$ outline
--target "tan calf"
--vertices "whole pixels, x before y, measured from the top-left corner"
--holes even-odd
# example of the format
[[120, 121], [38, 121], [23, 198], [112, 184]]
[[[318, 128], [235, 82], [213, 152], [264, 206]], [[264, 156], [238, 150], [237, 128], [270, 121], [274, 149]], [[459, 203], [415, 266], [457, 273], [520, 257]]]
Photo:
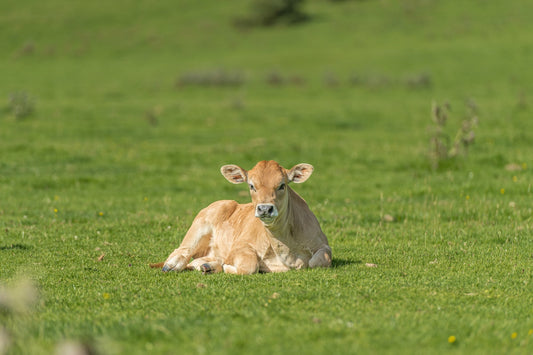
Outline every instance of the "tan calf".
[[163, 267], [163, 271], [199, 270], [205, 272], [222, 272], [237, 274], [249, 274], [257, 272], [280, 272], [309, 267], [329, 267], [331, 263], [331, 250], [316, 218], [302, 198], [287, 185], [291, 182], [301, 183], [307, 180], [314, 170], [310, 164], [299, 164], [288, 170], [282, 167], [276, 161], [261, 161], [252, 169], [247, 171], [235, 165], [226, 165], [221, 168], [221, 172], [227, 180], [235, 184], [246, 182], [249, 186], [252, 202], [247, 204], [240, 204], [234, 201], [226, 200], [214, 202], [197, 215], [179, 247], [170, 254]]

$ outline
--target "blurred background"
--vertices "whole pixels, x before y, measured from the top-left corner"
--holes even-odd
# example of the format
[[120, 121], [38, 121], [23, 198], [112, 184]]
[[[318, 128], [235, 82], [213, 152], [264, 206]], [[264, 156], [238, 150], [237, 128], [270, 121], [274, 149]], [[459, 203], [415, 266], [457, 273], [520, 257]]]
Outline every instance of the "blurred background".
[[[359, 197], [375, 196], [373, 189], [404, 184], [419, 172], [468, 166], [468, 170], [501, 168], [507, 164], [527, 164], [531, 154], [531, 102], [533, 45], [531, 17], [533, 2], [483, 1], [446, 2], [427, 0], [355, 0], [349, 1], [241, 0], [222, 3], [218, 1], [115, 1], [111, 2], [5, 1], [0, 6], [2, 120], [0, 124], [0, 145], [5, 195], [16, 196], [18, 184], [33, 186], [38, 194], [49, 189], [76, 189], [94, 196], [94, 186], [115, 191], [135, 191], [134, 195], [164, 195], [181, 191], [220, 191], [219, 165], [233, 163], [249, 168], [259, 160], [275, 159], [287, 167], [305, 161], [316, 165], [320, 184], [338, 176], [358, 181], [352, 188]], [[432, 109], [449, 110], [439, 124]]]
[[[376, 343], [387, 352], [402, 344], [411, 350], [425, 344], [426, 348], [449, 350], [449, 346], [512, 350], [509, 335], [531, 323], [526, 308], [530, 302], [531, 205], [533, 50], [533, 1], [485, 0], [446, 1], [430, 0], [195, 0], [40, 1], [1, 0], [0, 5], [0, 279], [16, 285], [0, 289], [0, 316], [7, 322], [0, 329], [0, 354], [6, 349], [52, 351], [62, 339], [107, 338], [117, 353], [144, 350], [174, 351], [175, 343], [187, 350], [218, 350], [235, 343], [246, 351], [258, 344], [279, 350], [282, 345], [331, 353], [329, 334], [345, 349], [375, 350]], [[165, 276], [147, 268], [148, 262], [163, 261], [184, 234], [198, 210], [217, 199], [250, 200], [245, 187], [230, 184], [219, 174], [220, 165], [232, 163], [247, 169], [263, 159], [275, 159], [287, 168], [304, 161], [316, 167], [310, 181], [295, 187], [316, 214], [334, 251], [334, 269], [233, 279], [223, 276], [206, 280], [195, 274]], [[284, 312], [267, 312], [263, 304], [273, 292], [280, 292]], [[167, 308], [170, 297], [185, 303]], [[216, 297], [220, 309], [207, 308]], [[17, 303], [20, 292], [32, 296]], [[266, 332], [264, 324], [282, 324]], [[21, 317], [29, 308], [38, 311]], [[236, 308], [249, 312], [239, 317]]]

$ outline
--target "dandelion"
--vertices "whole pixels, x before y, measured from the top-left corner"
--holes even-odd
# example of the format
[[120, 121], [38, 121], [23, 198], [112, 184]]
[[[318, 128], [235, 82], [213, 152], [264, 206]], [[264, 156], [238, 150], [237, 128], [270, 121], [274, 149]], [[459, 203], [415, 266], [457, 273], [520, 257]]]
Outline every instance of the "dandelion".
[[103, 295], [102, 295], [105, 300], [108, 300], [110, 298], [110, 294], [108, 293], [103, 293]]
[[525, 163], [522, 164], [522, 169], [525, 170], [527, 169], [527, 164]]
[[513, 182], [517, 182], [518, 180], [517, 176], [513, 176], [512, 178]]
[[456, 341], [456, 337], [452, 335], [453, 336], [449, 336], [448, 338], [448, 342], [451, 344], [455, 343]]
[[471, 198], [470, 197], [469, 195], [466, 195], [466, 199], [467, 201]]
[[505, 194], [505, 190], [506, 189], [502, 188], [501, 187], [500, 192], [502, 195]]
[[530, 329], [528, 333], [528, 335], [531, 335], [529, 336], [533, 335], [533, 329]]
[[514, 331], [511, 335], [511, 339], [516, 339], [517, 337], [517, 333], [515, 332]]
[[98, 216], [102, 217], [104, 214], [103, 212], [100, 212], [99, 211]]
[[53, 211], [55, 212], [53, 213], [58, 213], [58, 209], [56, 208], [55, 207]]

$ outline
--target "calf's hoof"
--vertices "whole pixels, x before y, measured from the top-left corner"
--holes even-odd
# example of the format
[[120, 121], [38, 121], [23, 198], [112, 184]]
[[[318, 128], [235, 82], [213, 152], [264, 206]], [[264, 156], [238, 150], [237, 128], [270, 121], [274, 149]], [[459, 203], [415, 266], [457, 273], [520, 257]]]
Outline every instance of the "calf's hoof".
[[206, 263], [205, 263], [201, 265], [200, 268], [203, 273], [203, 274], [207, 274], [215, 272], [214, 271], [210, 264]]

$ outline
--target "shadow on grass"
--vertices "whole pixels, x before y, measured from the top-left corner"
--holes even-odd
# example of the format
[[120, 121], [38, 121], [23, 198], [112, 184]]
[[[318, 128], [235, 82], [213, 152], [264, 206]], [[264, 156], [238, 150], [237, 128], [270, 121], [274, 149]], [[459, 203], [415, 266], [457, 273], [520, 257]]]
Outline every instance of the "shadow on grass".
[[0, 251], [9, 250], [27, 250], [32, 249], [32, 246], [16, 243], [18, 244], [13, 244], [2, 246], [0, 246]]
[[[331, 267], [334, 268], [342, 268], [346, 266], [364, 263], [360, 260], [354, 260], [338, 258], [333, 258]], [[164, 263], [159, 263], [155, 264], [149, 264], [150, 268], [158, 269], [160, 272]], [[263, 273], [260, 270], [259, 273]], [[186, 271], [191, 271], [189, 270], [183, 270]]]
[[360, 264], [363, 262], [360, 260], [354, 260], [337, 258], [333, 258], [332, 263], [332, 267], [335, 268], [339, 268], [354, 264]]

